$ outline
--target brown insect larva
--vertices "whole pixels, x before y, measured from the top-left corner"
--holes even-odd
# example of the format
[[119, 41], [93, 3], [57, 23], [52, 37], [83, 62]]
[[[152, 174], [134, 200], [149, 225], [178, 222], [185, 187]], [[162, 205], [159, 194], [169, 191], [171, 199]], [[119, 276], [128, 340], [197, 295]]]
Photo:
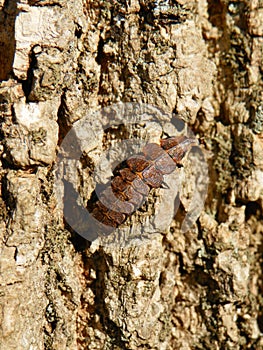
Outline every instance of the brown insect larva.
[[196, 143], [195, 139], [184, 136], [179, 136], [160, 140], [160, 145], [153, 143], [149, 143], [143, 148], [142, 153], [131, 157], [126, 160], [126, 167], [118, 171], [111, 181], [107, 185], [91, 208], [91, 215], [100, 222], [113, 228], [117, 227], [125, 221], [127, 217], [139, 208], [143, 203], [148, 195], [151, 188], [158, 188], [162, 186], [164, 182], [163, 175], [168, 174], [174, 171], [189, 149]]

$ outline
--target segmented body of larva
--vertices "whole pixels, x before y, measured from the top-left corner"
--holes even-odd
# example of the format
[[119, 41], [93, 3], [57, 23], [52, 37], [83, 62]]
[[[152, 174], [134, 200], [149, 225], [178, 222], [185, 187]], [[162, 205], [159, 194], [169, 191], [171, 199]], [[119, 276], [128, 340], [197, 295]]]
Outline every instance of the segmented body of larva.
[[91, 207], [91, 215], [97, 220], [105, 225], [115, 228], [122, 224], [127, 218], [143, 204], [151, 189], [162, 187], [164, 183], [164, 175], [172, 173], [176, 168], [185, 155], [196, 142], [196, 139], [185, 136], [178, 136], [160, 140], [160, 145], [151, 142], [144, 147], [141, 154], [134, 155], [126, 160], [124, 168], [120, 169], [109, 183], [105, 187]]

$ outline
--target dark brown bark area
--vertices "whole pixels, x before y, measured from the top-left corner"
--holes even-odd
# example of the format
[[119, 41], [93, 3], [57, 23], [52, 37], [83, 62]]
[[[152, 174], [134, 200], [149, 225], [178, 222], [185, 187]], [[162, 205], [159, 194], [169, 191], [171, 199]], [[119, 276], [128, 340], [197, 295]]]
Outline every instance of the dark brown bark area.
[[[0, 296], [1, 300], [0, 337], [1, 349], [245, 349], [259, 349], [263, 348], [262, 277], [263, 188], [263, 114], [262, 91], [263, 6], [260, 0], [230, 1], [226, 0], [158, 1], [132, 0], [131, 1], [26, 1], [21, 4], [11, 1], [0, 1], [0, 75], [1, 141], [0, 148], [1, 166], [0, 170], [1, 190], [0, 202], [1, 276]], [[191, 187], [190, 181], [185, 181], [180, 198], [182, 202], [175, 217], [170, 223], [166, 221], [172, 195], [158, 190], [151, 192], [147, 205], [127, 222], [123, 232], [132, 234], [131, 225], [146, 223], [151, 214], [155, 214], [154, 228], [149, 237], [141, 244], [121, 246], [116, 240], [117, 234], [105, 238], [105, 244], [89, 243], [67, 224], [55, 192], [55, 183], [58, 148], [72, 126], [86, 117], [87, 113], [118, 102], [137, 102], [154, 105], [170, 114], [175, 113], [190, 126], [199, 140], [209, 168], [209, 185], [204, 208], [190, 230], [182, 234], [180, 226], [187, 211]], [[91, 120], [98, 129], [91, 130], [80, 161], [69, 162], [64, 177], [73, 188], [71, 196], [78, 192], [86, 202], [95, 186], [91, 176], [106, 148], [117, 141], [138, 136], [154, 142], [165, 132], [169, 134], [168, 121], [162, 115], [164, 128], [152, 122], [130, 125], [128, 117], [119, 127], [112, 127], [103, 132], [104, 120]], [[190, 157], [184, 164], [187, 175], [194, 176]], [[111, 171], [107, 168], [101, 176], [107, 178]], [[161, 215], [157, 208], [167, 208]]]

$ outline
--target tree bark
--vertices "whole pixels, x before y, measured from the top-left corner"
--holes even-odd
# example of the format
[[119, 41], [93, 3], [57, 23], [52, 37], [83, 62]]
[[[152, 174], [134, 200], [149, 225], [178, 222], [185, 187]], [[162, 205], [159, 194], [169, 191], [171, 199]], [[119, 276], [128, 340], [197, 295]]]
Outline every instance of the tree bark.
[[[1, 349], [194, 349], [258, 349], [263, 348], [262, 277], [263, 187], [263, 114], [262, 89], [263, 6], [260, 0], [231, 1], [227, 0], [157, 0], [96, 1], [32, 0], [18, 2], [0, 1], [1, 47], [0, 64], [1, 142], [0, 146], [1, 212], [0, 232], [1, 238]], [[74, 190], [69, 196], [78, 195], [85, 207], [95, 188], [94, 169], [99, 168], [99, 176], [107, 180], [112, 170], [100, 163], [106, 148], [126, 139], [142, 139], [153, 143], [165, 134], [171, 136], [176, 115], [189, 127], [199, 141], [204, 160], [208, 167], [208, 187], [204, 207], [189, 229], [182, 232], [182, 222], [189, 211], [193, 187], [192, 177], [199, 171], [200, 158], [189, 155], [184, 162], [185, 176], [179, 196], [170, 190], [184, 172], [181, 168], [167, 181], [171, 188], [152, 191], [142, 211], [134, 213], [122, 227], [106, 237], [93, 237], [89, 242], [83, 232], [88, 232], [73, 204], [67, 209], [76, 219], [78, 230], [70, 224], [63, 214], [66, 195], [57, 184], [60, 154], [81, 154], [78, 159], [65, 157], [64, 179]], [[107, 106], [129, 106], [130, 101], [153, 107], [153, 112], [143, 110], [147, 116], [162, 110], [159, 120], [129, 119], [129, 113], [118, 120], [118, 126], [106, 125]], [[90, 123], [85, 131], [88, 136], [74, 151], [68, 132], [82, 121]], [[175, 216], [171, 216], [175, 196], [181, 203]], [[137, 237], [138, 231], [150, 224], [146, 237]], [[75, 136], [80, 139], [83, 129], [79, 127]], [[60, 147], [66, 138], [69, 149]]]

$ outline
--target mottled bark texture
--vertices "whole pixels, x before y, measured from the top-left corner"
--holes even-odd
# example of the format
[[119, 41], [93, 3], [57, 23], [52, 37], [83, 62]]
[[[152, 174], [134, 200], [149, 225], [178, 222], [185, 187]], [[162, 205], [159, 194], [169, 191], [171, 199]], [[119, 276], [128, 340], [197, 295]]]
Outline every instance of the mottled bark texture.
[[[116, 1], [42, 0], [0, 0], [0, 43], [1, 167], [0, 228], [1, 250], [1, 323], [0, 344], [2, 350], [80, 349], [263, 349], [262, 253], [263, 209], [263, 109], [262, 97], [263, 5], [261, 0], [175, 0], [159, 1], [137, 0]], [[91, 245], [67, 225], [54, 195], [54, 172], [57, 148], [70, 128], [90, 110], [120, 102], [136, 101], [154, 105], [169, 113], [175, 113], [188, 123], [200, 141], [209, 165], [209, 186], [205, 207], [190, 231], [182, 234], [179, 227], [187, 208], [188, 186], [186, 182], [181, 198], [182, 203], [175, 218], [166, 229], [159, 214], [160, 229], [141, 245], [119, 247]], [[94, 188], [90, 175], [107, 142], [125, 135], [128, 139], [136, 130], [124, 126], [94, 137], [92, 146], [77, 165], [79, 176], [73, 181], [82, 197], [87, 199]], [[155, 191], [149, 199], [149, 211], [158, 207], [161, 192]], [[145, 125], [137, 126], [140, 131], [160, 137], [160, 132], [150, 122], [148, 132]], [[140, 218], [136, 213], [131, 220], [136, 223]]]

